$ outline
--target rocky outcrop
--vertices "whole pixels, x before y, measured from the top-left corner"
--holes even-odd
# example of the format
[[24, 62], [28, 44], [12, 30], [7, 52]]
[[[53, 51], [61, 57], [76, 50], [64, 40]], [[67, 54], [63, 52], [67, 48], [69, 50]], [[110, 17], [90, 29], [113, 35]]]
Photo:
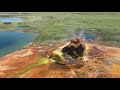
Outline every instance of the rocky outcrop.
[[[53, 44], [52, 46], [42, 46], [31, 48], [21, 50], [8, 55], [2, 58], [0, 58], [0, 78], [111, 78], [109, 77], [115, 78], [119, 78], [120, 76], [120, 48], [110, 47], [102, 46], [104, 45], [92, 44], [84, 43], [84, 45], [83, 56], [75, 57], [61, 51], [66, 47], [70, 45], [71, 45], [75, 47], [77, 46], [76, 43], [75, 44], [73, 39], [72, 43], [69, 42], [62, 45]], [[102, 57], [103, 58], [98, 58], [98, 57]], [[51, 55], [52, 53], [52, 57]]]
[[58, 50], [53, 51], [52, 57], [51, 58], [55, 60], [57, 61], [55, 62], [62, 64], [66, 64], [68, 66], [72, 66], [79, 65], [83, 64], [83, 61], [86, 61], [95, 57], [98, 58], [102, 57], [101, 53], [104, 53], [96, 47], [90, 44], [89, 44], [82, 40], [78, 38], [73, 38], [69, 44]]

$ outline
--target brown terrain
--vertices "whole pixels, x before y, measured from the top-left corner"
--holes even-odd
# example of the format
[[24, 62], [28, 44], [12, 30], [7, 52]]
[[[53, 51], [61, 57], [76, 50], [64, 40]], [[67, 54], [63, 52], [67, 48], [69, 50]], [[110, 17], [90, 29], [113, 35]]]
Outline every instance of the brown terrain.
[[66, 68], [66, 66], [55, 62], [42, 64], [38, 64], [39, 61], [40, 63], [41, 58], [47, 57], [48, 58], [52, 52], [53, 51], [57, 48], [61, 46], [63, 46], [63, 44], [52, 44], [48, 46], [39, 46], [24, 49], [5, 56], [6, 57], [0, 58], [0, 78], [119, 78], [120, 76], [120, 48], [112, 47], [108, 47], [103, 45], [95, 44], [90, 44], [92, 45], [100, 50], [105, 54], [102, 55], [103, 59], [102, 60], [95, 58], [89, 59], [89, 60], [84, 62], [84, 65], [80, 65], [76, 67], [68, 68]]

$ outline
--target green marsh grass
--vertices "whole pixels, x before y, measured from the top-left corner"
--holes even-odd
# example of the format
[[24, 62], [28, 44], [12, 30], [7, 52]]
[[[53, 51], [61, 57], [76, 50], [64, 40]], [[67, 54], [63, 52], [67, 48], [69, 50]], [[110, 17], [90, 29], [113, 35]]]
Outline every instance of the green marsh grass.
[[[93, 31], [97, 32], [100, 38], [100, 41], [108, 43], [106, 42], [108, 42], [112, 44], [112, 42], [117, 42], [117, 44], [120, 44], [120, 40], [119, 36], [120, 30], [120, 13], [118, 12], [97, 12], [99, 13], [95, 12], [92, 13], [88, 12], [52, 12], [36, 12], [34, 13], [22, 14], [18, 14], [14, 16], [13, 15], [10, 17], [17, 17], [26, 19], [26, 21], [12, 24], [7, 26], [5, 26], [2, 24], [0, 24], [0, 31], [3, 30], [7, 30], [11, 28], [12, 29], [16, 26], [25, 25], [23, 26], [28, 26], [32, 27], [25, 30], [23, 31], [28, 32], [35, 32], [41, 34], [33, 41], [44, 42], [51, 40], [59, 40], [67, 38], [71, 38], [72, 35], [68, 32], [71, 32], [72, 29], [74, 34], [74, 32], [78, 34], [82, 31], [81, 27], [83, 27], [85, 32], [87, 31], [92, 32], [91, 28], [92, 28], [96, 29]], [[78, 31], [80, 32], [77, 32]]]

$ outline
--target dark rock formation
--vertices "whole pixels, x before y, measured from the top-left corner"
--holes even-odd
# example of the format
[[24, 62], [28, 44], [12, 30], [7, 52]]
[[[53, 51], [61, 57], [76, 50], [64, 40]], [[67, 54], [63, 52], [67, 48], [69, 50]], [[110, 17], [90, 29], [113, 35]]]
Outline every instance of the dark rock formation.
[[71, 38], [71, 43], [62, 49], [64, 59], [66, 60], [66, 64], [67, 68], [70, 68], [76, 66], [74, 67], [81, 65], [82, 58], [80, 57], [83, 57], [84, 49], [85, 51], [85, 46], [83, 42], [79, 39], [77, 38], [73, 38], [72, 40]]
[[83, 55], [83, 53], [85, 49], [84, 44], [81, 43], [80, 39], [76, 38], [72, 39], [70, 44], [62, 49], [63, 54], [64, 53], [67, 53], [69, 55], [73, 58], [76, 58], [84, 56]]

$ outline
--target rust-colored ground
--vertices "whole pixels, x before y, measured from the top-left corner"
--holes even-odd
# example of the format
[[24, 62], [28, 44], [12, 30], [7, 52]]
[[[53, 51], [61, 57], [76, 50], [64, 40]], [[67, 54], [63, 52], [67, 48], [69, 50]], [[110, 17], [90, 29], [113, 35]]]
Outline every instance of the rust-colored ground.
[[35, 61], [39, 58], [38, 50], [36, 49], [23, 49], [23, 50], [15, 52], [6, 56], [2, 58], [0, 58], [0, 77], [6, 77], [7, 78], [12, 77], [12, 73], [26, 67]]
[[15, 52], [5, 56], [6, 57], [0, 58], [0, 77], [3, 78], [10, 78], [14, 77], [13, 78], [17, 76], [15, 74], [20, 71], [23, 70], [31, 65], [37, 61], [41, 56], [43, 57], [47, 57], [48, 54], [52, 53], [52, 51], [56, 49], [56, 48], [60, 46], [59, 44], [55, 44], [57, 45], [52, 45], [53, 47], [52, 49], [51, 46], [47, 47], [49, 46], [43, 46], [31, 48], [28, 47], [28, 48], [18, 51]]
[[95, 46], [101, 50], [104, 51], [104, 59], [102, 60], [98, 60], [94, 59], [87, 62], [86, 62], [84, 66], [79, 66], [74, 68], [68, 69], [63, 65], [58, 64], [56, 63], [52, 63], [41, 65], [31, 68], [16, 76], [15, 73], [20, 71], [28, 67], [35, 62], [42, 56], [46, 57], [54, 50], [61, 45], [57, 44], [59, 45], [55, 44], [57, 45], [47, 46], [42, 46], [34, 48], [30, 48], [21, 50], [8, 55], [2, 58], [0, 58], [0, 77], [3, 78], [15, 78], [13, 77], [22, 78], [120, 78], [120, 48], [108, 47], [100, 45], [93, 45]]

